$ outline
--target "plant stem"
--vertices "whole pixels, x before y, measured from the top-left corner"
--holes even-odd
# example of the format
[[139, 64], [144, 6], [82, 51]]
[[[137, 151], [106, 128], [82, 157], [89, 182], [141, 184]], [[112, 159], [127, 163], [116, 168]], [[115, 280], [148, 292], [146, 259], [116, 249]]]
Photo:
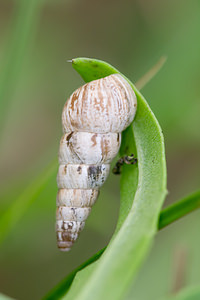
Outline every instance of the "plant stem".
[[146, 86], [147, 83], [158, 73], [165, 63], [167, 59], [167, 57], [166, 56], [162, 56], [154, 66], [138, 80], [135, 84], [136, 88], [139, 90], [140, 90], [145, 86]]
[[193, 194], [188, 196], [181, 200], [169, 206], [163, 210], [161, 211], [159, 220], [158, 229], [161, 229], [172, 223], [177, 220], [195, 210], [196, 209], [200, 208], [200, 191], [198, 191]]

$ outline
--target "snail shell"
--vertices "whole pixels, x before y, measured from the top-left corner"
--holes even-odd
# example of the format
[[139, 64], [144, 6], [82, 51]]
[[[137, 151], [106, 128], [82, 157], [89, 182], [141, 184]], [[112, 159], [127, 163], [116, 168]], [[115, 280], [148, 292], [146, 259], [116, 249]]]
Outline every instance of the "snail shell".
[[59, 168], [57, 178], [58, 189], [57, 202], [56, 227], [58, 248], [63, 251], [69, 251], [71, 247], [78, 237], [84, 226], [86, 220], [90, 213], [91, 209], [97, 198], [99, 193], [99, 189], [104, 183], [108, 176], [110, 167], [110, 163], [117, 154], [119, 150], [121, 141], [121, 132], [128, 127], [133, 120], [136, 112], [137, 102], [136, 96], [133, 90], [127, 81], [120, 74], [115, 74], [107, 77], [90, 82], [82, 86], [73, 93], [64, 106], [62, 116], [62, 123], [64, 134], [61, 139], [59, 151]]

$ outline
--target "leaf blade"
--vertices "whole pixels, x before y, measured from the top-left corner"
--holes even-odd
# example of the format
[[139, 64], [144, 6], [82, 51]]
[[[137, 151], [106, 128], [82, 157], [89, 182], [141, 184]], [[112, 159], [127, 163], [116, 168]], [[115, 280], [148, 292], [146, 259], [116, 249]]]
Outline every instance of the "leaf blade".
[[[159, 223], [158, 228], [160, 230], [171, 224], [187, 214], [188, 214], [196, 209], [200, 209], [200, 192], [199, 190], [194, 193], [193, 193], [169, 206], [161, 211], [159, 219]], [[72, 284], [71, 278], [73, 272], [73, 277], [74, 279], [76, 273], [80, 270], [81, 270], [83, 265], [85, 267], [89, 265], [98, 259], [101, 255], [105, 249], [106, 248], [103, 248], [84, 263], [77, 268], [71, 273], [47, 295], [44, 299], [47, 300], [51, 300], [58, 299], [59, 296], [63, 296], [67, 291], [69, 288], [68, 283]], [[67, 283], [65, 287], [61, 286], [63, 281]], [[172, 214], [171, 218], [168, 214]], [[53, 299], [51, 295], [55, 296]], [[179, 214], [176, 214], [178, 210]]]
[[191, 212], [199, 208], [200, 208], [200, 190], [199, 190], [194, 193], [187, 196], [171, 205], [166, 208], [162, 210], [159, 219], [159, 224], [158, 228], [161, 229], [167, 226], [173, 222], [177, 220]]
[[[142, 95], [137, 90], [130, 81], [126, 78], [136, 93], [138, 100], [138, 108], [135, 120], [131, 128], [135, 137], [137, 149], [139, 174], [138, 181], [138, 186], [132, 206], [126, 218], [117, 233], [112, 239], [106, 250], [98, 261], [91, 266], [78, 273], [69, 292], [63, 299], [94, 299], [98, 300], [103, 299], [122, 299], [123, 295], [136, 273], [152, 243], [152, 238], [155, 234], [157, 230], [157, 224], [160, 210], [166, 194], [166, 169], [164, 143], [162, 132], [158, 123]], [[72, 65], [86, 81], [89, 81], [109, 75], [118, 71], [110, 65], [101, 61], [79, 58], [72, 60]], [[152, 172], [148, 172], [150, 167]], [[122, 173], [122, 177], [127, 175]], [[148, 214], [146, 211], [147, 206]]]

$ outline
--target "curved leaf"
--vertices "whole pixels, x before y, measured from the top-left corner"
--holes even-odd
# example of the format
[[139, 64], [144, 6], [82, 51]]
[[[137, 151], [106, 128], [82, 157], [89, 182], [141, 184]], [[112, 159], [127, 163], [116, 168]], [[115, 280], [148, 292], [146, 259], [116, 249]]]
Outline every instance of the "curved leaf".
[[[138, 100], [138, 107], [136, 117], [133, 123], [123, 135], [123, 148], [125, 143], [132, 151], [132, 139], [126, 138], [127, 131], [133, 135], [136, 143], [138, 162], [138, 184], [134, 186], [132, 181], [137, 175], [137, 169], [132, 166], [132, 172], [127, 171], [127, 167], [123, 169], [121, 180], [121, 202], [126, 203], [125, 207], [121, 206], [118, 231], [114, 236], [103, 254], [99, 260], [83, 270], [78, 272], [69, 291], [63, 299], [97, 299], [123, 299], [124, 294], [133, 280], [151, 245], [154, 236], [157, 230], [157, 224], [160, 210], [166, 194], [166, 167], [163, 136], [159, 125], [156, 119], [142, 95], [138, 91], [130, 81], [126, 78], [131, 85], [135, 92]], [[104, 62], [92, 59], [82, 58], [72, 60], [72, 65], [80, 74], [86, 82], [107, 76], [114, 73], [119, 73], [115, 68]], [[129, 182], [128, 186], [122, 182]]]
[[[160, 214], [158, 228], [159, 230], [164, 228], [169, 225], [195, 210], [200, 208], [200, 191], [196, 191], [196, 192], [178, 201], [173, 204], [162, 210]], [[50, 300], [60, 299], [69, 289], [77, 272], [81, 270], [94, 262], [99, 259], [99, 258], [105, 250], [107, 248], [103, 248], [82, 264], [74, 270], [68, 275], [66, 276], [64, 280], [53, 288], [43, 299]], [[119, 220], [118, 225], [120, 225], [120, 221]], [[123, 216], [123, 211], [122, 214]]]

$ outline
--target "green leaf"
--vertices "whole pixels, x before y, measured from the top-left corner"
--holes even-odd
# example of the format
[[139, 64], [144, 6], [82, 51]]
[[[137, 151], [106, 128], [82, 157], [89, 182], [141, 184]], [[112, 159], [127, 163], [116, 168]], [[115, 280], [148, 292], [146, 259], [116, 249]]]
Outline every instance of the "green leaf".
[[[163, 136], [159, 125], [156, 119], [142, 95], [138, 91], [130, 81], [126, 78], [134, 90], [136, 94], [138, 102], [138, 108], [135, 120], [129, 128], [130, 132], [123, 134], [123, 148], [126, 143], [132, 152], [133, 147], [132, 143], [133, 139], [126, 138], [126, 134], [133, 134], [137, 150], [138, 166], [138, 181], [137, 185], [132, 182], [137, 173], [135, 166], [131, 166], [132, 172], [126, 168], [123, 169], [121, 183], [121, 202], [126, 204], [121, 206], [119, 222], [117, 230], [107, 248], [99, 260], [83, 270], [78, 272], [69, 291], [63, 299], [96, 299], [123, 299], [123, 297], [136, 275], [148, 252], [157, 229], [158, 218], [166, 193], [166, 167]], [[72, 65], [80, 74], [86, 82], [113, 74], [114, 73], [120, 73], [110, 65], [102, 61], [84, 58], [72, 59]], [[130, 183], [126, 185], [122, 182], [127, 182]], [[126, 151], [122, 149], [122, 153]]]
[[[159, 220], [158, 228], [159, 230], [178, 220], [182, 217], [186, 215], [199, 208], [200, 208], [200, 191], [196, 191], [196, 192], [178, 201], [161, 211], [160, 215]], [[77, 268], [71, 272], [68, 276], [51, 291], [48, 294], [44, 299], [49, 300], [59, 299], [62, 296], [68, 291], [70, 287], [77, 272], [81, 270], [95, 261], [100, 257], [105, 250], [105, 248], [103, 248], [89, 259]], [[122, 210], [126, 210], [126, 203], [121, 203], [121, 211], [120, 215], [126, 215]], [[123, 222], [123, 217], [119, 216], [118, 225], [120, 228], [120, 223]], [[126, 184], [126, 181], [123, 183]]]
[[177, 220], [191, 212], [199, 208], [200, 208], [200, 191], [196, 191], [196, 192], [188, 196], [181, 200], [176, 202], [163, 210], [162, 211], [160, 215], [159, 222], [159, 229], [161, 229], [166, 226]]
[[[192, 211], [200, 207], [200, 191], [198, 191], [193, 194], [188, 196], [185, 198], [178, 201], [174, 204], [163, 210], [160, 215], [158, 228], [160, 229], [168, 225]], [[125, 165], [123, 172], [125, 172], [126, 176], [122, 176], [121, 184], [123, 189], [121, 190], [123, 201], [121, 201], [120, 213], [119, 216], [117, 229], [115, 233], [116, 234], [124, 220], [126, 216], [130, 210], [132, 202], [133, 194], [135, 192], [137, 185], [137, 179], [138, 169]], [[47, 295], [44, 299], [52, 300], [53, 299], [59, 299], [65, 294], [66, 294], [70, 287], [77, 272], [78, 272], [87, 266], [91, 264], [99, 258], [105, 250], [105, 247], [97, 253], [80, 266], [73, 271]], [[122, 146], [120, 152], [121, 155], [126, 154], [130, 154], [132, 151], [137, 156], [134, 138], [133, 137], [133, 132], [131, 126], [125, 131], [123, 133]], [[80, 66], [77, 66], [78, 59], [74, 62], [74, 66], [79, 70]], [[92, 73], [92, 64], [90, 64], [91, 71]], [[111, 72], [113, 67], [109, 66]], [[95, 74], [96, 78], [98, 78], [98, 74]], [[116, 70], [114, 68], [114, 73]], [[89, 67], [86, 69], [89, 70]]]
[[[128, 214], [131, 209], [134, 196], [137, 188], [138, 182], [138, 166], [136, 165], [137, 166], [124, 165], [122, 168], [122, 175], [120, 181], [120, 209], [118, 221], [117, 226], [115, 233], [116, 234], [117, 233]], [[137, 157], [137, 152], [133, 133], [132, 126], [130, 126], [123, 132], [122, 137], [122, 144], [120, 150], [120, 156], [128, 155], [133, 154]]]

